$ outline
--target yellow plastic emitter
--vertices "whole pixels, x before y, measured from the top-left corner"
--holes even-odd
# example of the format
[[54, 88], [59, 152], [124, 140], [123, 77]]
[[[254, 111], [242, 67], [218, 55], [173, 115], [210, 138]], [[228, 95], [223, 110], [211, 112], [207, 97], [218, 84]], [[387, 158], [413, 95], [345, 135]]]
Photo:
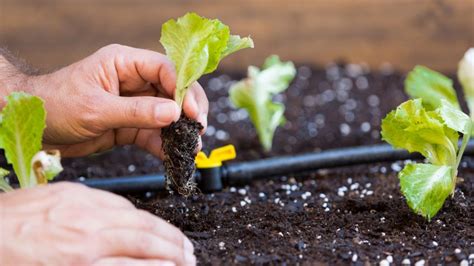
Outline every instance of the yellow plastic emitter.
[[222, 162], [224, 161], [231, 160], [236, 158], [236, 154], [235, 147], [231, 144], [212, 150], [209, 157], [203, 152], [199, 152], [196, 157], [195, 160], [196, 167], [199, 169], [208, 168], [213, 168], [222, 166]]

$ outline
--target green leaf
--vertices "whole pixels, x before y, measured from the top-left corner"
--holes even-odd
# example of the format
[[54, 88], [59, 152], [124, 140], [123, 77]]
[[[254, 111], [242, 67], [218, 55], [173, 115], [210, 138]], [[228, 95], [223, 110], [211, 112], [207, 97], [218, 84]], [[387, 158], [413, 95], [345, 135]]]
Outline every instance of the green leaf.
[[408, 75], [405, 81], [405, 92], [412, 98], [422, 98], [424, 106], [429, 110], [433, 110], [441, 105], [441, 100], [443, 99], [452, 104], [455, 108], [460, 110], [460, 106], [451, 80], [442, 74], [423, 66], [416, 66]]
[[[272, 56], [267, 59], [265, 65], [267, 67], [261, 70], [251, 65], [248, 70], [248, 78], [241, 81], [233, 85], [230, 89], [230, 99], [237, 108], [243, 108], [247, 111], [252, 122], [256, 129], [260, 141], [265, 150], [270, 151], [274, 134], [277, 127], [285, 122], [284, 113], [285, 108], [283, 104], [272, 101], [272, 97], [288, 88], [290, 83], [296, 75], [296, 71], [292, 62], [281, 62], [278, 56]], [[268, 62], [272, 62], [270, 65]]]
[[246, 48], [254, 48], [254, 44], [252, 39], [250, 37], [246, 37], [242, 38], [240, 36], [236, 35], [231, 35], [228, 42], [226, 50], [223, 52], [223, 56], [221, 57], [225, 57], [230, 54]]
[[188, 13], [177, 20], [172, 19], [163, 24], [162, 29], [160, 42], [164, 47], [168, 55], [175, 65], [177, 76], [177, 81], [175, 95], [175, 99], [179, 106], [182, 106], [185, 94], [189, 86], [203, 75], [214, 71], [217, 67], [221, 59], [229, 54], [244, 48], [253, 47], [253, 41], [249, 38], [241, 39], [238, 35], [230, 36], [230, 30], [227, 26], [216, 19], [211, 20], [200, 16], [194, 13]]
[[419, 152], [432, 163], [438, 165], [454, 165], [456, 160], [458, 133], [454, 130], [446, 126], [441, 116], [436, 111], [427, 111], [423, 106], [421, 98], [413, 100], [409, 100], [403, 103], [395, 110], [391, 112], [383, 119], [381, 132], [382, 138], [396, 148], [402, 148], [412, 152]]
[[269, 68], [274, 65], [278, 65], [282, 63], [281, 62], [280, 59], [278, 55], [272, 55], [268, 57], [265, 60], [264, 65], [263, 63], [262, 69], [266, 69]]
[[43, 102], [40, 98], [21, 92], [15, 92], [6, 97], [7, 104], [2, 113], [2, 122], [0, 125], [0, 148], [5, 150], [5, 153], [8, 163], [12, 164], [19, 181], [22, 188], [36, 185], [36, 180], [31, 177], [31, 161], [34, 155], [41, 149], [43, 132], [45, 125], [46, 112], [43, 106]]
[[406, 199], [408, 204], [413, 211], [423, 216], [429, 220], [436, 215], [443, 205], [446, 199], [454, 189], [455, 183], [455, 179], [451, 176], [452, 170], [450, 166], [440, 166], [428, 164], [408, 164], [399, 174], [401, 190]]
[[10, 184], [3, 178], [9, 174], [9, 171], [6, 170], [2, 168], [0, 168], [0, 190], [5, 191], [5, 192], [13, 190], [13, 189], [10, 185]]
[[448, 102], [442, 98], [440, 107], [437, 110], [447, 126], [452, 129], [458, 132], [465, 134], [470, 134], [471, 126], [471, 121], [470, 117], [463, 112], [461, 110], [457, 109]]
[[463, 88], [464, 93], [466, 100], [468, 106], [470, 111], [470, 115], [474, 120], [474, 48], [470, 48], [465, 54], [463, 58], [459, 63], [457, 75], [460, 82]]

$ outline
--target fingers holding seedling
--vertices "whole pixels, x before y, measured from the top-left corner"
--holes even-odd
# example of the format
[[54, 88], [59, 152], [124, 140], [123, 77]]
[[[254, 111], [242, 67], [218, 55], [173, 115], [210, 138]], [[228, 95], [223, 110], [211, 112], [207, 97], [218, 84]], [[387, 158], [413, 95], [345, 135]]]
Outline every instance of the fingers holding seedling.
[[101, 108], [102, 115], [100, 116], [102, 120], [101, 124], [107, 127], [107, 129], [128, 128], [147, 128], [151, 129], [164, 127], [177, 120], [179, 117], [180, 110], [176, 103], [172, 100], [163, 98], [151, 97], [131, 97], [107, 96], [106, 104]]
[[230, 35], [229, 27], [216, 19], [209, 19], [193, 13], [188, 13], [176, 20], [172, 19], [163, 24], [160, 41], [166, 51], [166, 55], [170, 58], [174, 65], [176, 72], [176, 85], [173, 96], [178, 105], [183, 108], [185, 114], [177, 122], [162, 130], [163, 148], [166, 158], [164, 162], [168, 184], [182, 195], [189, 195], [193, 193], [196, 185], [193, 179], [195, 168], [194, 161], [195, 153], [200, 144], [199, 135], [203, 133], [207, 124], [208, 103], [202, 88], [196, 82], [202, 75], [210, 73], [215, 70], [222, 59], [232, 53], [245, 48], [253, 47], [253, 42], [249, 37], [245, 38], [235, 35]]

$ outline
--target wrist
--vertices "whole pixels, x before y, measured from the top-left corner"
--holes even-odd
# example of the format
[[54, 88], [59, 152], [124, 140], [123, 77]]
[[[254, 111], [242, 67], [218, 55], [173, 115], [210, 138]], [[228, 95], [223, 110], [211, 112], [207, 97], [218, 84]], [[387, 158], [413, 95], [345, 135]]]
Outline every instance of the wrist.
[[5, 97], [13, 92], [20, 91], [24, 91], [27, 86], [30, 76], [23, 73], [19, 71], [9, 62], [5, 58], [0, 55], [0, 71], [1, 69], [0, 76], [0, 109], [5, 105], [4, 97]]

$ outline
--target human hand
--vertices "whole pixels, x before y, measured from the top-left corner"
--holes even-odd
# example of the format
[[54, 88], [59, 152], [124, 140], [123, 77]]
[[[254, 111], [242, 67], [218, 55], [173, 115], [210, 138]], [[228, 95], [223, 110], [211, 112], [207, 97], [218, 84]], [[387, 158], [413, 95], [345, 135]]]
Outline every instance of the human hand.
[[[156, 156], [163, 158], [161, 146], [161, 128], [179, 119], [181, 110], [173, 100], [176, 82], [176, 75], [173, 64], [165, 55], [156, 52], [119, 45], [108, 45], [87, 58], [50, 74], [28, 77], [23, 90], [44, 99], [47, 112], [47, 126], [44, 136], [44, 149], [60, 149], [62, 156], [81, 156], [109, 149], [116, 145], [134, 144], [149, 151]], [[203, 89], [198, 83], [194, 83], [187, 94], [182, 108], [189, 118], [197, 120], [206, 128], [207, 124], [208, 102]]]
[[78, 184], [64, 183], [58, 183], [51, 185], [26, 189], [0, 194], [1, 218], [0, 265], [161, 265], [196, 265], [196, 260], [191, 242], [175, 227], [161, 219], [142, 210], [138, 210], [128, 201], [121, 197], [114, 194], [93, 189]]

